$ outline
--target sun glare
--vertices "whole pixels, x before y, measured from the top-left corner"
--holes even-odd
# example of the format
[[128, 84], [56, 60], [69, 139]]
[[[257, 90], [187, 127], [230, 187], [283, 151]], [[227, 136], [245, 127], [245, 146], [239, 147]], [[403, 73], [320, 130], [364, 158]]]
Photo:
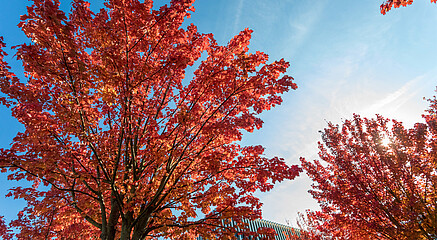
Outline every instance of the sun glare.
[[389, 138], [385, 136], [385, 137], [382, 138], [382, 145], [386, 147], [388, 147], [388, 146], [390, 143], [390, 139]]

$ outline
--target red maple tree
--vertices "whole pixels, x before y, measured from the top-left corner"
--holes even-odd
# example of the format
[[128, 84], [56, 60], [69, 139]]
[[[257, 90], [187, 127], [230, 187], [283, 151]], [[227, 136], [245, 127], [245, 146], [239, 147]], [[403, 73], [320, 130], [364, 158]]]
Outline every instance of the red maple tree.
[[[413, 2], [413, 0], [387, 0], [381, 4], [380, 9], [382, 14], [384, 15], [389, 11], [390, 11], [392, 7], [397, 8], [401, 7], [402, 6], [404, 7], [412, 4]], [[433, 3], [437, 3], [437, 0], [429, 0]]]
[[[219, 46], [211, 34], [200, 34], [194, 25], [182, 27], [183, 21], [191, 15], [193, 0], [172, 0], [170, 4], [155, 10], [152, 0], [108, 0], [99, 12], [91, 12], [89, 3], [82, 0], [74, 0], [69, 15], [60, 10], [58, 0], [35, 0], [19, 25], [32, 43], [16, 46], [16, 57], [23, 62], [26, 81], [18, 79], [4, 60], [5, 52], [0, 49], [0, 88], [4, 95], [0, 99], [1, 103], [11, 108], [12, 114], [26, 129], [16, 135], [10, 149], [0, 149], [0, 167], [3, 172], [10, 171], [9, 180], [27, 179], [35, 184], [29, 188], [19, 187], [12, 189], [10, 195], [27, 201], [28, 205], [9, 226], [19, 229], [13, 235], [20, 239], [154, 239], [161, 237], [192, 239], [199, 235], [206, 237], [234, 237], [235, 228], [223, 228], [223, 221], [232, 217], [233, 221], [240, 222], [242, 218], [253, 219], [261, 217], [261, 202], [252, 194], [256, 191], [269, 191], [275, 182], [295, 178], [301, 170], [296, 166], [288, 166], [283, 159], [263, 157], [263, 146], [240, 146], [243, 132], [261, 128], [263, 122], [257, 115], [281, 103], [280, 94], [296, 88], [292, 77], [284, 74], [290, 63], [283, 60], [267, 63], [269, 56], [261, 52], [249, 53], [248, 46], [252, 31], [246, 29], [236, 36], [225, 46]], [[186, 68], [200, 63], [191, 78], [186, 73]], [[6, 239], [12, 236], [0, 224], [0, 231]], [[1, 48], [5, 47], [4, 41], [0, 39]]]
[[308, 212], [305, 224], [314, 235], [314, 239], [435, 239], [437, 235], [437, 130], [436, 100], [433, 100], [428, 114], [424, 116], [426, 123], [418, 123], [411, 129], [404, 128], [402, 123], [379, 116], [375, 119], [362, 118], [356, 114], [352, 120], [345, 121], [341, 126], [332, 124], [322, 133], [323, 143], [319, 143], [321, 161], [316, 160], [311, 162], [301, 159], [303, 168], [315, 182], [311, 193], [321, 206], [321, 212]]

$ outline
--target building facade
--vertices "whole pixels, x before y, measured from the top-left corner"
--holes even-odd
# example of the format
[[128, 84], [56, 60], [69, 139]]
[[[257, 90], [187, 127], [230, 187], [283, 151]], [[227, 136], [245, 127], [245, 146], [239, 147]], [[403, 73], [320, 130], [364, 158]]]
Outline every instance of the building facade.
[[[288, 240], [305, 239], [301, 235], [300, 230], [283, 224], [276, 223], [271, 221], [261, 219], [257, 219], [252, 221], [250, 220], [243, 220], [243, 222], [247, 223], [250, 231], [253, 232], [259, 232], [258, 229], [263, 228], [270, 228], [274, 230], [276, 234], [275, 240]], [[245, 239], [254, 240], [259, 240], [263, 236], [254, 236], [248, 237], [237, 233], [236, 236], [238, 240], [247, 240]], [[235, 227], [235, 222], [232, 221], [226, 225], [230, 227]], [[204, 240], [200, 236], [197, 240]], [[237, 226], [237, 231], [239, 229]]]

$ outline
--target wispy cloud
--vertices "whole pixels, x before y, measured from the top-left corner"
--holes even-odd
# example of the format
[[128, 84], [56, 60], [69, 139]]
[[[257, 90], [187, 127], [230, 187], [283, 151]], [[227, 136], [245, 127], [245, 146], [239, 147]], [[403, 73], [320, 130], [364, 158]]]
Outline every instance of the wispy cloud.
[[308, 37], [314, 28], [314, 27], [319, 20], [322, 13], [326, 5], [326, 1], [322, 1], [317, 4], [310, 3], [300, 7], [303, 9], [297, 9], [289, 13], [288, 23], [290, 28], [288, 30], [288, 34], [284, 39], [288, 43], [283, 45], [288, 47], [285, 49], [288, 55], [293, 56], [295, 53], [305, 41]]
[[242, 12], [244, 5], [244, 0], [239, 0], [238, 5], [236, 11], [234, 23], [233, 28], [232, 30], [234, 34], [237, 34], [240, 29], [239, 29], [241, 14], [242, 16]]
[[391, 114], [397, 111], [401, 106], [407, 102], [418, 93], [420, 88], [418, 84], [425, 78], [426, 74], [424, 74], [413, 79], [407, 82], [397, 90], [391, 93], [389, 93], [384, 97], [373, 104], [369, 106], [363, 110], [363, 115], [367, 115], [379, 113]]

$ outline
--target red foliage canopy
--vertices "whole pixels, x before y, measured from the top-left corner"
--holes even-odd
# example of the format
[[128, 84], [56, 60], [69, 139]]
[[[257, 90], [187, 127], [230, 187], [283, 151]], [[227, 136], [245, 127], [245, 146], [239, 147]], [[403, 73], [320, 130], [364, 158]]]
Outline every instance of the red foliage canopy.
[[[0, 49], [0, 89], [4, 94], [0, 101], [11, 108], [13, 116], [25, 126], [25, 131], [16, 135], [10, 149], [0, 149], [0, 169], [12, 171], [8, 179], [15, 180], [26, 179], [35, 183], [32, 188], [14, 188], [10, 195], [27, 200], [28, 205], [10, 225], [19, 229], [16, 237], [26, 239], [89, 239], [99, 237], [103, 239], [139, 239], [176, 236], [180, 239], [191, 239], [199, 234], [205, 236], [233, 236], [234, 229], [221, 227], [221, 220], [231, 218], [238, 222], [243, 218], [253, 219], [261, 216], [261, 203], [253, 194], [256, 190], [269, 191], [275, 182], [296, 177], [300, 170], [297, 166], [287, 166], [281, 158], [268, 159], [262, 156], [263, 146], [240, 146], [242, 132], [261, 128], [263, 121], [256, 115], [281, 103], [280, 94], [296, 87], [291, 76], [283, 75], [290, 64], [283, 60], [267, 63], [269, 57], [261, 52], [248, 53], [248, 46], [252, 31], [246, 29], [236, 36], [225, 46], [218, 46], [212, 34], [199, 34], [194, 24], [182, 29], [183, 20], [189, 17], [194, 0], [172, 0], [170, 4], [153, 11], [153, 0], [110, 0], [105, 2], [105, 8], [96, 13], [91, 11], [88, 3], [82, 0], [73, 0], [71, 12], [67, 15], [59, 9], [59, 0], [35, 0], [26, 15], [22, 15], [20, 26], [32, 43], [17, 46], [17, 58], [23, 62], [27, 81], [20, 81], [2, 58], [7, 54]], [[187, 67], [194, 65], [201, 62], [190, 79], [185, 75]], [[38, 189], [39, 182], [48, 187]]]
[[315, 182], [311, 194], [321, 204], [322, 212], [308, 212], [306, 224], [311, 232], [322, 239], [417, 239], [435, 239], [437, 235], [437, 120], [435, 100], [433, 101], [432, 108], [425, 117], [426, 123], [417, 123], [412, 129], [405, 129], [400, 122], [383, 118], [379, 116], [375, 119], [366, 119], [355, 115], [353, 119], [345, 121], [342, 126], [330, 124], [322, 134], [324, 144], [320, 144], [320, 151], [319, 155], [322, 161], [309, 162], [302, 159], [303, 167], [307, 173]]

